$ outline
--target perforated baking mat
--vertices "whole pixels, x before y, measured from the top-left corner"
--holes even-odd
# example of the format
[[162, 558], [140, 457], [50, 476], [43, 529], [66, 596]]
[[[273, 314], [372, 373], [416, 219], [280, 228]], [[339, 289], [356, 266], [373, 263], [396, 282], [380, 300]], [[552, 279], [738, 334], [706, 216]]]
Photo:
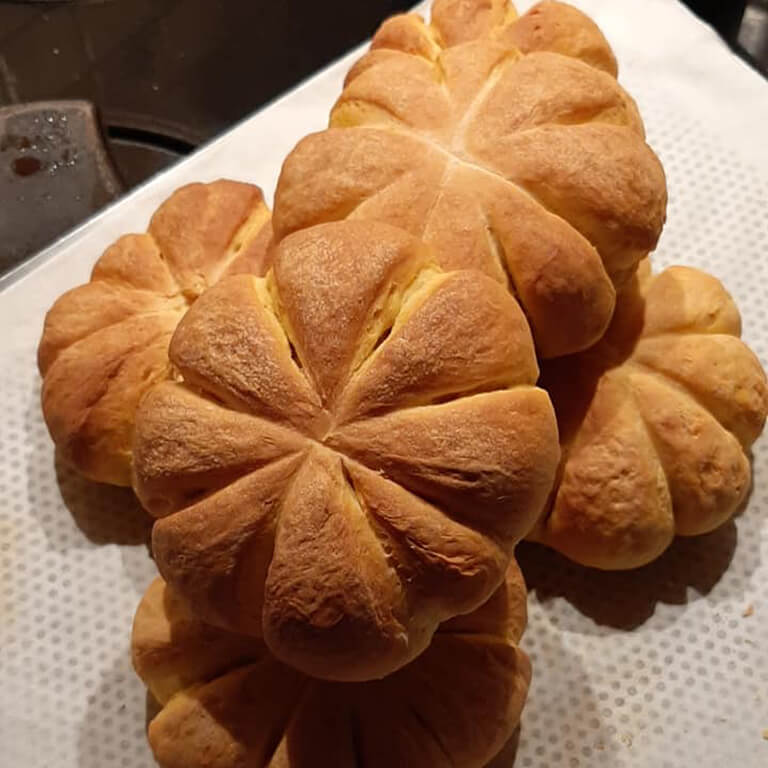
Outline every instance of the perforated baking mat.
[[[0, 417], [0, 768], [149, 768], [154, 764], [145, 741], [146, 698], [129, 662], [129, 631], [135, 606], [155, 572], [145, 548], [150, 526], [128, 491], [88, 484], [57, 463], [40, 414], [35, 352], [45, 310], [60, 292], [84, 280], [102, 249], [121, 233], [145, 229], [149, 215], [174, 188], [186, 182], [227, 176], [255, 182], [272, 192], [282, 158], [301, 135], [323, 126], [344, 74], [359, 50], [117, 204], [40, 256], [24, 272], [5, 280], [0, 295], [0, 389], [3, 413]], [[525, 545], [519, 554], [530, 585], [530, 625], [523, 642], [534, 661], [534, 680], [513, 765], [524, 768], [708, 768], [768, 766], [768, 441], [760, 440], [754, 451], [754, 489], [746, 509], [735, 521], [707, 537], [678, 541], [659, 561], [639, 571], [611, 575], [582, 569], [543, 549]], [[576, 4], [595, 17], [618, 52], [622, 82], [640, 103], [650, 142], [665, 163], [670, 191], [669, 217], [655, 264], [685, 263], [704, 268], [721, 278], [737, 300], [744, 317], [744, 337], [764, 362], [768, 362], [768, 84], [729, 53], [713, 33], [673, 0], [582, 0]], [[513, 764], [511, 753], [497, 763], [502, 768]]]

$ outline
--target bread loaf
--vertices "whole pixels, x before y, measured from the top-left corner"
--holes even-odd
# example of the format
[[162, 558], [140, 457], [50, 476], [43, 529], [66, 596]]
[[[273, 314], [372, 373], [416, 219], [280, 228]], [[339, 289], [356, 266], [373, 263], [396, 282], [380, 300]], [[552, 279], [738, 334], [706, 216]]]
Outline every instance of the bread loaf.
[[345, 218], [380, 220], [401, 227], [434, 245], [441, 265], [447, 269], [478, 268], [505, 285], [519, 298], [533, 329], [538, 354], [548, 358], [584, 349], [598, 340], [610, 322], [615, 300], [615, 287], [630, 278], [639, 260], [655, 247], [665, 218], [666, 192], [663, 169], [643, 138], [643, 125], [633, 100], [616, 82], [615, 59], [600, 31], [586, 16], [564, 4], [545, 1], [517, 20], [510, 4], [496, 0], [436, 0], [430, 26], [413, 13], [386, 20], [374, 38], [372, 49], [352, 70], [331, 116], [330, 129], [303, 139], [284, 163], [275, 198], [274, 227], [276, 240], [309, 225]]
[[166, 348], [179, 320], [201, 292], [223, 275], [246, 271], [262, 273], [271, 234], [270, 215], [257, 186], [222, 180], [211, 184], [195, 184], [179, 189], [155, 213], [146, 234], [123, 236], [95, 264], [90, 282], [64, 293], [47, 314], [37, 358], [43, 378], [42, 401], [44, 418], [61, 456], [91, 480], [130, 486], [131, 445], [135, 409], [141, 395], [154, 383], [172, 376]]
[[740, 340], [740, 319], [737, 307], [718, 280], [696, 269], [672, 266], [653, 277], [647, 264], [620, 297], [610, 330], [595, 348], [579, 355], [548, 363], [541, 380], [552, 396], [558, 417], [563, 451], [561, 476], [548, 511], [531, 536], [585, 565], [608, 569], [633, 568], [660, 556], [676, 535], [690, 536], [709, 532], [729, 520], [744, 499], [750, 486], [749, 448], [763, 430], [768, 404], [765, 373], [755, 355]]
[[439, 623], [477, 608], [501, 582], [514, 544], [527, 533], [545, 503], [559, 458], [556, 425], [549, 398], [534, 385], [539, 375], [528, 325], [518, 305], [501, 284], [475, 272], [443, 272], [433, 265], [431, 252], [405, 232], [372, 222], [339, 222], [311, 228], [282, 240], [267, 278], [229, 277], [207, 291], [184, 317], [170, 344], [170, 357], [184, 381], [161, 384], [147, 394], [139, 407], [134, 448], [135, 488], [146, 508], [158, 518], [153, 531], [153, 550], [161, 574], [207, 622], [240, 633], [261, 635], [277, 658], [309, 674], [327, 679], [364, 680], [389, 674], [424, 651]]
[[163, 707], [149, 726], [149, 739], [160, 768], [392, 768], [481, 768], [499, 751], [518, 723], [530, 680], [530, 662], [517, 645], [525, 624], [525, 588], [515, 563], [511, 564], [506, 581], [485, 605], [468, 615], [449, 621], [438, 629], [429, 648], [409, 665], [383, 680], [361, 683], [329, 683], [311, 679], [277, 661], [259, 641], [203, 625], [174, 591], [158, 578], [146, 593], [136, 614], [132, 645], [135, 668]]

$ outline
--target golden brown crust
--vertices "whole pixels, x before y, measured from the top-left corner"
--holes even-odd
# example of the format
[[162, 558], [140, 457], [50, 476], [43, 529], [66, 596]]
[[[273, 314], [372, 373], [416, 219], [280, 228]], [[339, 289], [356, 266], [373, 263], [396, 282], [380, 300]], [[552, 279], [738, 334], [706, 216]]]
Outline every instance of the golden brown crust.
[[[254, 241], [261, 241], [260, 236], [270, 217], [260, 189], [253, 185], [226, 180], [221, 180], [212, 184], [191, 184], [181, 188], [153, 215], [149, 229], [184, 296], [189, 299], [197, 298], [206, 288], [216, 282]], [[256, 267], [261, 266], [260, 254], [252, 254]]]
[[189, 386], [206, 389], [230, 408], [249, 412], [255, 416], [297, 427], [307, 426], [316, 420], [322, 409], [321, 400], [292, 359], [292, 351], [287, 337], [277, 317], [264, 281], [249, 275], [237, 275], [214, 286], [200, 298], [198, 312], [186, 315], [182, 333], [174, 335], [168, 354]]
[[517, 16], [514, 6], [507, 0], [470, 0], [433, 0], [431, 25], [444, 47], [451, 47], [470, 41], [491, 36], [497, 30], [516, 20]]
[[281, 660], [310, 674], [341, 679], [358, 680], [378, 676], [398, 667], [426, 647], [438, 621], [409, 605], [409, 592], [387, 560], [389, 554], [369, 523], [365, 511], [347, 479], [341, 455], [319, 448], [312, 449], [294, 477], [282, 503], [273, 553], [266, 581], [263, 620], [264, 637], [268, 646], [277, 650]]
[[663, 168], [643, 140], [643, 126], [634, 101], [615, 81], [615, 61], [601, 33], [582, 13], [559, 3], [543, 3], [519, 19], [504, 0], [435, 0], [431, 26], [412, 13], [384, 22], [369, 52], [353, 67], [332, 113], [329, 130], [305, 138], [287, 158], [277, 187], [274, 225], [276, 240], [305, 227], [344, 218], [380, 220], [403, 228], [434, 246], [438, 263], [446, 269], [477, 268], [512, 288], [528, 316], [540, 356], [553, 357], [585, 349], [603, 335], [614, 309], [615, 289], [630, 278], [640, 259], [655, 247], [665, 218], [666, 190]]
[[[478, 279], [473, 272], [463, 271], [445, 275], [438, 279], [424, 272], [420, 282], [411, 283], [396, 321], [389, 331], [390, 344], [360, 366], [348, 382], [342, 399], [337, 402], [338, 423], [342, 424], [384, 413], [397, 406], [401, 408], [430, 404], [436, 400], [503, 387], [511, 387], [538, 379], [538, 366], [528, 353], [533, 341], [523, 314], [507, 312], [508, 296], [502, 286]], [[455, 308], [461, 303], [467, 308], [459, 314]], [[477, 328], [483, 328], [485, 332], [479, 336]]]
[[132, 647], [136, 670], [164, 706], [149, 726], [149, 740], [161, 768], [306, 768], [319, 766], [361, 768], [407, 765], [413, 768], [480, 768], [498, 752], [518, 724], [530, 680], [530, 663], [516, 645], [525, 623], [525, 589], [515, 562], [511, 563], [506, 580], [488, 602], [474, 612], [440, 626], [429, 649], [407, 666], [385, 679], [363, 683], [328, 683], [310, 679], [275, 660], [258, 641], [212, 628], [195, 619], [175, 592], [158, 578], [145, 595], [135, 617]]
[[[107, 249], [92, 270], [92, 282], [77, 287], [63, 294], [53, 305], [46, 316], [44, 332], [38, 348], [38, 364], [41, 374], [45, 375], [60, 353], [94, 333], [138, 314], [152, 314], [165, 311], [183, 311], [183, 301], [171, 302], [171, 298], [176, 292], [176, 286], [150, 235], [125, 235]], [[132, 283], [136, 290], [125, 290]]]
[[[412, 13], [394, 15], [382, 22], [375, 34], [371, 44], [371, 51], [380, 49], [385, 53], [390, 49], [395, 49], [432, 59], [436, 58], [441, 49], [434, 32], [418, 14]], [[365, 57], [355, 64], [356, 67]]]
[[38, 364], [43, 377], [43, 414], [59, 453], [86, 477], [102, 482], [129, 486], [134, 411], [140, 399], [150, 386], [172, 374], [166, 348], [176, 325], [198, 294], [222, 275], [243, 272], [261, 274], [265, 270], [271, 230], [268, 211], [258, 187], [224, 180], [208, 184], [195, 184], [179, 189], [154, 214], [147, 234], [123, 236], [102, 255], [92, 270], [91, 281], [62, 295], [48, 312], [38, 351]]
[[577, 9], [565, 3], [546, 0], [537, 4], [513, 24], [509, 25], [499, 33], [508, 42], [514, 45], [524, 53], [530, 53], [534, 51], [549, 51], [578, 59], [615, 77], [618, 73], [617, 63], [609, 44], [596, 24]]
[[549, 511], [531, 536], [553, 547], [580, 563], [607, 569], [633, 568], [651, 561], [664, 551], [675, 535], [699, 535], [727, 522], [743, 501], [750, 484], [750, 465], [746, 451], [763, 429], [768, 403], [765, 374], [756, 357], [739, 339], [740, 319], [735, 304], [716, 278], [694, 269], [673, 266], [654, 277], [643, 271], [620, 298], [617, 313], [605, 338], [591, 351], [545, 366], [544, 382], [553, 399], [558, 414], [563, 450], [562, 474]]
[[182, 314], [174, 312], [130, 316], [118, 324], [109, 325], [91, 334], [60, 353], [44, 377], [42, 389], [42, 406], [48, 429], [60, 455], [90, 479], [121, 485], [130, 484], [131, 445], [135, 408], [143, 393], [155, 383], [168, 377], [171, 371], [167, 354], [168, 342]]
[[432, 265], [430, 254], [413, 238], [384, 224], [348, 221], [318, 226], [284, 239], [274, 253], [274, 267], [266, 279], [233, 276], [207, 291], [180, 323], [170, 347], [171, 359], [184, 375], [184, 383], [162, 385], [145, 396], [136, 418], [135, 488], [145, 506], [158, 518], [152, 542], [162, 576], [193, 604], [204, 620], [232, 631], [261, 634], [277, 657], [316, 677], [356, 681], [386, 675], [423, 651], [440, 621], [477, 608], [500, 583], [513, 545], [526, 533], [545, 502], [559, 457], [554, 414], [546, 394], [533, 386], [538, 374], [529, 328], [515, 300], [495, 282], [474, 272], [443, 273]]
[[160, 578], [156, 578], [148, 588], [138, 608], [134, 619], [132, 637], [132, 662], [137, 673], [147, 684], [151, 693], [159, 703], [164, 704], [178, 691], [221, 673], [241, 662], [252, 662], [265, 652], [262, 644], [246, 636], [225, 633], [201, 622], [180, 595], [169, 588]]
[[[143, 439], [136, 448], [135, 457], [136, 484], [142, 488], [145, 503], [157, 518], [177, 511], [200, 499], [202, 494], [218, 490], [244, 474], [255, 471], [284, 456], [301, 451], [308, 441], [291, 429], [255, 415], [227, 408], [215, 400], [201, 395], [181, 383], [164, 382], [148, 391], [140, 406], [136, 418], [141, 420]], [[212, 440], [219, 446], [215, 453], [210, 450]], [[155, 467], [162, 467], [162, 476], [153, 472]]]
[[283, 499], [301, 462], [299, 457], [290, 455], [245, 475], [192, 505], [157, 522], [153, 529], [152, 542], [158, 569], [172, 578], [175, 586], [195, 608], [197, 612], [219, 626], [236, 627], [241, 631], [261, 635], [264, 606], [264, 585], [273, 557], [277, 524], [283, 505]]
[[[386, 415], [364, 419], [340, 428], [329, 439], [329, 445], [376, 471], [382, 472], [418, 496], [428, 499], [467, 524], [492, 532], [502, 541], [515, 537], [517, 531], [529, 528], [533, 521], [507, 516], [508, 509], [534, 510], [542, 508], [547, 493], [551, 462], [557, 459], [557, 432], [548, 428], [551, 405], [546, 393], [536, 387], [522, 386], [463, 397], [441, 404], [398, 410]], [[485, 458], [492, 453], [496, 461], [490, 466]]]
[[[356, 222], [344, 228], [342, 238], [337, 227], [320, 227], [297, 233], [285, 241], [282, 250], [291, 256], [276, 259], [274, 279], [280, 286], [278, 301], [282, 321], [286, 324], [300, 364], [327, 406], [335, 401], [340, 385], [345, 384], [354, 370], [369, 356], [382, 333], [392, 326], [415, 279], [432, 260], [432, 254], [419, 242], [404, 232], [392, 229], [378, 230]], [[378, 231], [386, 232], [385, 237], [375, 238]], [[301, 257], [304, 252], [310, 254], [309, 259]], [[344, 332], [333, 332], [342, 327]]]

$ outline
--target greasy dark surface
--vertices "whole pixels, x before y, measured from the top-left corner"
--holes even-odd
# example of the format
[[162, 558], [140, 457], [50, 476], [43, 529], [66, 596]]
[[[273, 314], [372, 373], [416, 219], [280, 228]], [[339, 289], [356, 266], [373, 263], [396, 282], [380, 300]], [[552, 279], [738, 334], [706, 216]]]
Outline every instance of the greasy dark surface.
[[371, 35], [384, 16], [413, 4], [407, 0], [291, 0], [287, 3], [262, 0], [98, 0], [52, 3], [52, 2], [0, 3], [0, 103], [58, 98], [86, 98], [97, 104], [107, 124], [161, 133], [193, 145], [209, 138]]
[[122, 192], [122, 186], [103, 147], [91, 106], [84, 102], [48, 102], [43, 109], [40, 105], [0, 107], [0, 274], [43, 246], [58, 234], [71, 228]]
[[[0, 2], [0, 107], [54, 99], [86, 99], [98, 107], [108, 150], [124, 188], [131, 188], [294, 85], [372, 34], [384, 16], [411, 6], [410, 0], [292, 0], [286, 3], [263, 0], [105, 0]], [[69, 165], [58, 175], [36, 165], [30, 147], [19, 146], [10, 154], [0, 150], [0, 274], [106, 204], [113, 193], [92, 192], [96, 179], [81, 161], [75, 174]], [[83, 161], [98, 131], [96, 124], [68, 138], [79, 146], [78, 157]]]

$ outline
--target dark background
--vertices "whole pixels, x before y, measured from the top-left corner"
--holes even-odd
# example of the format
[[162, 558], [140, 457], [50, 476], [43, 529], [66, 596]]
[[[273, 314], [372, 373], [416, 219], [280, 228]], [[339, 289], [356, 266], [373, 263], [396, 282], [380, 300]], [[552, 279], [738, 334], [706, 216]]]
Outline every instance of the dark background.
[[[27, 193], [38, 202], [27, 231], [18, 214], [0, 216], [0, 273], [114, 197], [185, 154], [370, 36], [384, 16], [411, 7], [412, 0], [77, 0], [65, 3], [50, 0], [0, 1], [0, 164], [14, 171], [0, 176], [0, 202], [20, 187], [26, 192], [13, 198], [19, 211], [30, 209]], [[83, 99], [96, 105], [112, 168], [105, 172], [104, 163], [80, 164], [70, 174], [71, 205], [63, 218], [60, 197], [67, 187], [59, 182], [55, 196], [46, 188], [47, 178], [26, 159], [31, 149], [23, 146], [17, 120], [13, 141], [8, 140], [16, 106], [42, 100]], [[716, 26], [731, 46], [759, 69], [768, 65], [768, 0], [687, 0], [687, 4]], [[86, 128], [68, 137], [75, 156], [86, 157], [99, 137], [96, 126], [92, 136]], [[83, 205], [74, 205], [80, 184], [91, 190], [98, 180], [102, 190], [80, 198]], [[43, 121], [58, 112], [41, 112]], [[83, 113], [84, 124], [92, 117]]]
[[[88, 0], [70, 2], [34, 1], [30, 2], [0, 2], [0, 104], [55, 99], [87, 99], [96, 104], [116, 146], [112, 154], [127, 184], [135, 183], [173, 155], [185, 152], [221, 131], [370, 36], [384, 17], [414, 4], [409, 0]], [[158, 157], [122, 147], [144, 143], [159, 150]]]

